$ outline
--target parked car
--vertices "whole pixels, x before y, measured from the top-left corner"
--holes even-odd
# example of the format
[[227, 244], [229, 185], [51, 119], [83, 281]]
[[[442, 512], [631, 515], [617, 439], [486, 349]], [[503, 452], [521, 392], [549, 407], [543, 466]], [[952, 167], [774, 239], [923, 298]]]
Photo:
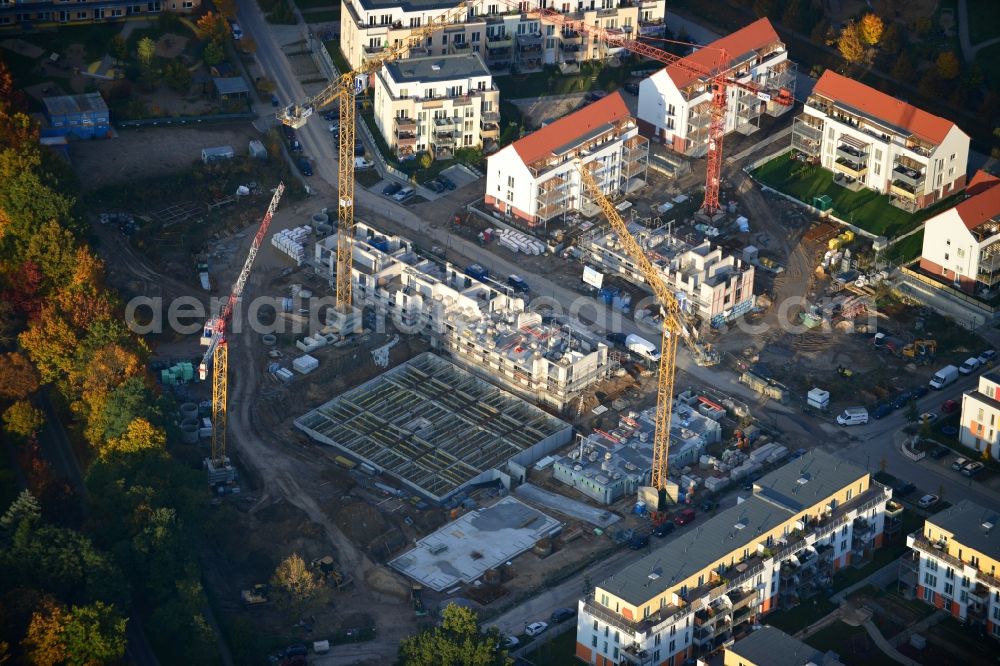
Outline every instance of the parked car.
[[440, 193], [445, 191], [445, 187], [439, 180], [435, 179], [424, 183], [424, 186], [436, 193]]
[[901, 409], [906, 406], [911, 398], [909, 391], [905, 391], [900, 394], [896, 396], [891, 400], [890, 405], [893, 410]]
[[370, 169], [375, 165], [370, 161], [362, 157], [355, 157], [355, 169], [359, 170]]
[[529, 636], [537, 636], [544, 632], [547, 629], [548, 625], [547, 623], [538, 621], [540, 622], [534, 622], [530, 624], [526, 627], [525, 633]]
[[971, 374], [977, 370], [980, 366], [980, 360], [976, 357], [969, 357], [959, 367], [959, 372], [966, 375]]
[[691, 522], [695, 519], [696, 515], [695, 511], [689, 508], [682, 510], [675, 515], [673, 521], [678, 526], [682, 526]]
[[935, 495], [931, 494], [927, 494], [918, 499], [918, 506], [922, 508], [928, 508], [934, 505], [939, 501], [939, 497]]
[[662, 523], [656, 527], [653, 531], [653, 535], [659, 538], [665, 537], [672, 532], [675, 528], [674, 523], [668, 521]]
[[575, 609], [563, 607], [562, 608], [558, 608], [550, 615], [550, 621], [555, 624], [560, 623], [573, 617], [578, 613]]
[[635, 535], [629, 543], [629, 548], [633, 550], [639, 550], [648, 546], [649, 542], [649, 535]]
[[709, 513], [713, 511], [718, 507], [718, 503], [712, 500], [706, 500], [700, 504], [698, 508], [704, 513]]
[[996, 360], [997, 352], [993, 350], [987, 350], [980, 354], [977, 359], [980, 363], [981, 366], [988, 367], [992, 367]]
[[606, 335], [606, 339], [614, 345], [623, 346], [626, 344], [627, 334], [623, 333], [617, 333], [613, 332]]
[[921, 423], [926, 423], [930, 424], [937, 420], [938, 416], [936, 413], [928, 412], [924, 412], [919, 415], [918, 421]]
[[962, 468], [961, 473], [968, 477], [972, 477], [976, 475], [981, 472], [984, 468], [984, 463], [976, 461], [968, 464]]
[[515, 274], [508, 275], [507, 284], [508, 285], [519, 293], [526, 294], [530, 292], [530, 288], [527, 282]]
[[899, 487], [894, 489], [894, 495], [900, 497], [905, 497], [913, 493], [916, 489], [913, 483], [907, 482], [903, 482]]
[[405, 187], [393, 194], [393, 199], [399, 202], [405, 201], [414, 195], [415, 191], [412, 187]]
[[950, 450], [946, 447], [942, 446], [935, 446], [929, 453], [930, 457], [935, 460], [939, 460], [947, 456]]
[[951, 399], [945, 401], [942, 405], [942, 412], [946, 414], [952, 413], [956, 411], [960, 408], [960, 404], [958, 401]]
[[306, 158], [298, 158], [297, 165], [302, 175], [308, 177], [313, 175], [313, 171], [311, 166], [309, 162]]
[[446, 189], [451, 190], [456, 189], [456, 184], [443, 174], [439, 174], [437, 179]]
[[952, 463], [951, 468], [956, 471], [960, 471], [966, 464], [970, 462], [969, 460], [963, 457], [957, 457]]
[[357, 157], [363, 157], [365, 154], [365, 149], [363, 143], [359, 141], [355, 143], [354, 156]]
[[507, 636], [504, 641], [504, 647], [509, 648], [514, 648], [519, 645], [519, 639], [515, 636]]
[[625, 84], [624, 89], [627, 92], [633, 95], [638, 95], [640, 87], [638, 83], [629, 83]]
[[925, 396], [929, 393], [929, 388], [925, 385], [920, 385], [911, 390], [911, 395], [912, 399], [917, 400]]
[[328, 131], [333, 134], [339, 134], [339, 121], [333, 121], [328, 126]]
[[270, 99], [272, 106], [273, 107], [277, 108], [276, 107], [280, 106], [280, 101], [276, 94], [272, 94]]
[[403, 186], [396, 182], [392, 182], [385, 186], [382, 191], [382, 194], [386, 196], [393, 196], [397, 193], [403, 189]]
[[292, 139], [289, 143], [290, 150], [294, 153], [300, 153], [304, 150], [301, 144], [297, 139]]
[[893, 410], [892, 404], [887, 403], [883, 403], [875, 407], [871, 415], [876, 419], [880, 419], [884, 417], [889, 415]]

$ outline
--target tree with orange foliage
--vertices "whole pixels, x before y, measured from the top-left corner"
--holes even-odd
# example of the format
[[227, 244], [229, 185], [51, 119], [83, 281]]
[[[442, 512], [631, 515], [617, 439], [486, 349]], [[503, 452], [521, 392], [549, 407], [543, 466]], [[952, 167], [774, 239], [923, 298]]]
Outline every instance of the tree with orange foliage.
[[199, 39], [208, 42], [222, 42], [229, 36], [229, 26], [226, 18], [222, 15], [209, 11], [197, 21], [196, 33]]
[[867, 13], [862, 18], [858, 26], [858, 32], [862, 41], [870, 46], [876, 46], [881, 40], [884, 30], [884, 24], [881, 18], [877, 15], [873, 13]]
[[40, 609], [32, 614], [27, 634], [24, 643], [31, 661], [36, 666], [56, 666], [63, 663], [68, 658], [65, 642], [62, 635], [65, 630], [66, 622], [66, 615], [61, 605], [48, 598], [43, 601]]
[[39, 376], [37, 371], [24, 354], [19, 352], [11, 352], [0, 356], [0, 399], [13, 400], [23, 400], [36, 391], [39, 385]]

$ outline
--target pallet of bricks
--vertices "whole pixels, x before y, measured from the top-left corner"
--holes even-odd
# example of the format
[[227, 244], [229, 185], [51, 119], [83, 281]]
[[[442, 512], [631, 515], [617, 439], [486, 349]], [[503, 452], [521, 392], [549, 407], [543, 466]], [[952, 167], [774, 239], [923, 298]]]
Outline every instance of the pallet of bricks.
[[305, 245], [312, 232], [312, 227], [309, 225], [302, 226], [280, 231], [272, 237], [272, 245], [295, 261], [297, 266], [301, 266], [305, 259]]

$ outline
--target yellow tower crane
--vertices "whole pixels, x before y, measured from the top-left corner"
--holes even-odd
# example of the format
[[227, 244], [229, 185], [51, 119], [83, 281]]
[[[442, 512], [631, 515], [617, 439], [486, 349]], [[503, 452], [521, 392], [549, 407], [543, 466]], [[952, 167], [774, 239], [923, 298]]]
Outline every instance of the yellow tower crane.
[[[469, 9], [465, 1], [431, 20], [425, 25], [413, 29], [407, 38], [393, 45], [387, 45], [383, 51], [370, 57], [359, 69], [343, 73], [320, 93], [301, 103], [289, 105], [277, 114], [278, 121], [297, 129], [302, 127], [317, 110], [339, 99], [338, 204], [338, 228], [336, 284], [336, 308], [343, 318], [352, 315], [351, 271], [354, 231], [354, 201], [355, 167], [354, 156], [356, 124], [355, 97], [367, 89], [369, 77], [383, 66], [404, 56], [413, 48], [421, 46], [425, 38], [438, 30], [467, 16]], [[341, 320], [341, 325], [347, 327], [347, 320]]]
[[583, 185], [605, 216], [629, 255], [637, 264], [645, 280], [661, 305], [663, 321], [661, 351], [659, 362], [651, 484], [656, 493], [656, 507], [653, 514], [654, 523], [659, 523], [666, 519], [667, 502], [677, 500], [677, 485], [669, 481], [668, 474], [669, 443], [678, 341], [683, 337], [699, 362], [714, 353], [693, 340], [683, 322], [680, 307], [674, 295], [664, 283], [659, 272], [650, 261], [638, 242], [630, 233], [625, 222], [613, 204], [603, 192], [591, 171], [598, 163], [586, 164], [579, 162], [578, 167]]

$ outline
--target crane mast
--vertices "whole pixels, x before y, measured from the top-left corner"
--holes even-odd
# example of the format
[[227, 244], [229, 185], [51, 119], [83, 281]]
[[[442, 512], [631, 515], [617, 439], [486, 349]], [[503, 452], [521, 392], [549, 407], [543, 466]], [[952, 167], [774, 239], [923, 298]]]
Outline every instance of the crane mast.
[[386, 64], [394, 61], [405, 55], [413, 48], [420, 46], [426, 37], [447, 25], [465, 17], [469, 13], [465, 1], [441, 15], [430, 20], [428, 24], [412, 30], [406, 39], [387, 47], [355, 71], [341, 73], [338, 78], [318, 94], [300, 104], [292, 104], [277, 114], [278, 121], [294, 128], [301, 128], [315, 111], [339, 99], [338, 190], [338, 225], [336, 281], [336, 309], [344, 318], [340, 325], [347, 327], [353, 304], [351, 270], [354, 239], [354, 197], [355, 175], [354, 151], [356, 132], [356, 114], [355, 97], [364, 91], [368, 83], [368, 77]]
[[612, 203], [602, 191], [590, 170], [591, 166], [581, 163], [577, 166], [585, 188], [602, 211], [619, 238], [628, 254], [637, 264], [644, 278], [660, 303], [663, 317], [661, 351], [657, 381], [657, 391], [651, 484], [658, 494], [654, 521], [662, 520], [665, 512], [669, 485], [668, 470], [669, 441], [675, 378], [678, 339], [686, 334], [680, 320], [680, 309], [676, 298], [663, 282], [658, 271], [652, 264], [639, 244], [629, 231], [626, 223]]
[[199, 367], [200, 380], [206, 380], [210, 363], [213, 369], [212, 386], [212, 438], [209, 465], [210, 470], [223, 468], [227, 465], [226, 446], [228, 380], [228, 344], [226, 332], [236, 306], [243, 292], [256, 257], [285, 188], [280, 181], [275, 190], [267, 210], [254, 237], [244, 264], [219, 315], [211, 319], [205, 326], [203, 341], [207, 348]]

